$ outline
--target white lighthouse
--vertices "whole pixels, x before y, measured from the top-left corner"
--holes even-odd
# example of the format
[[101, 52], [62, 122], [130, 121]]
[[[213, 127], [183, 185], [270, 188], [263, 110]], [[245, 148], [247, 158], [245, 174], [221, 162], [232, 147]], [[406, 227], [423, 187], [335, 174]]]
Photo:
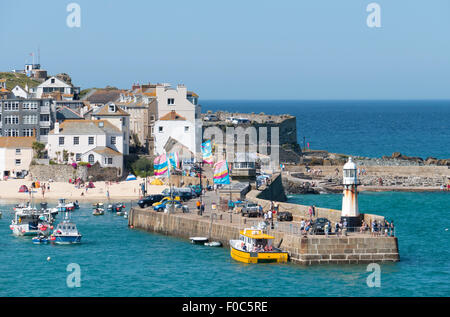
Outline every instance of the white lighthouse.
[[343, 185], [344, 187], [343, 194], [341, 220], [345, 219], [349, 228], [356, 227], [360, 226], [361, 221], [358, 206], [358, 201], [357, 188], [358, 184], [357, 173], [357, 165], [353, 162], [350, 156], [347, 162], [343, 168]]

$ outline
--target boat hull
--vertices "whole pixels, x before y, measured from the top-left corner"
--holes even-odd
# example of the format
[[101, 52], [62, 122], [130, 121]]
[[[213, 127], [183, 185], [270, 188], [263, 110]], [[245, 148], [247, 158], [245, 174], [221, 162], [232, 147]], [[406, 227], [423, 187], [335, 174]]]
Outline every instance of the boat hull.
[[53, 236], [51, 239], [52, 242], [56, 244], [76, 244], [81, 243], [81, 235], [77, 236]]
[[244, 263], [284, 263], [288, 261], [288, 252], [250, 252], [239, 250], [230, 245], [230, 253], [232, 258], [237, 261]]

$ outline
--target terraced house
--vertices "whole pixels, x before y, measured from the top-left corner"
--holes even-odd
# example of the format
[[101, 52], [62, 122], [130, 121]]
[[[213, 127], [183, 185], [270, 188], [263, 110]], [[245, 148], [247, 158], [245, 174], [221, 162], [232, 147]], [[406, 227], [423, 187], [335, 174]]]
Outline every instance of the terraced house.
[[49, 132], [54, 127], [55, 119], [55, 107], [52, 99], [31, 99], [12, 98], [0, 100], [0, 136], [11, 137], [25, 137], [34, 136], [40, 142], [47, 142]]
[[123, 166], [123, 157], [124, 151], [128, 151], [128, 141], [125, 137], [124, 131], [108, 120], [65, 120], [62, 124], [56, 123], [55, 128], [49, 135], [47, 148], [49, 157], [59, 163], [87, 162], [92, 165], [97, 162], [103, 167], [114, 167], [118, 169], [118, 176], [122, 176]]

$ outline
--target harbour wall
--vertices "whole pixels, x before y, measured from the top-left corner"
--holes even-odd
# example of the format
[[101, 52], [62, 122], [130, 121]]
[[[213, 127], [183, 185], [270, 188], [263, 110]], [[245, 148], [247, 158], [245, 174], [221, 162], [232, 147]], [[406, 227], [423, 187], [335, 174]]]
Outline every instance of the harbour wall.
[[[269, 234], [275, 237], [274, 245], [277, 246], [281, 243], [280, 247], [289, 253], [289, 258], [292, 262], [304, 265], [325, 264], [356, 264], [378, 262], [394, 262], [399, 261], [398, 244], [396, 237], [376, 237], [358, 234], [338, 237], [312, 236], [302, 236], [269, 229]], [[230, 223], [223, 219], [212, 219], [208, 216], [199, 216], [192, 214], [171, 214], [155, 212], [149, 209], [130, 209], [129, 226], [151, 232], [188, 239], [194, 236], [202, 236], [207, 237], [212, 241], [220, 241], [225, 247], [229, 247], [229, 240], [238, 239], [239, 235], [239, 230], [245, 228], [245, 224]]]

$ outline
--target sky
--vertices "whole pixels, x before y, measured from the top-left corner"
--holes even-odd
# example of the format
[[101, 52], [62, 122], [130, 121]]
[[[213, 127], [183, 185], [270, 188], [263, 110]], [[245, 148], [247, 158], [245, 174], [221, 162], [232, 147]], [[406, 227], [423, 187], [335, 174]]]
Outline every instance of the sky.
[[[129, 89], [133, 83], [181, 83], [200, 95], [200, 99], [320, 99], [450, 99], [450, 0], [382, 0], [374, 1], [352, 0], [271, 0], [241, 0], [213, 1], [209, 0], [173, 1], [56, 0], [3, 1], [0, 10], [0, 71], [22, 69], [25, 62], [31, 62], [30, 53], [40, 48], [40, 60], [42, 67], [52, 74], [64, 72], [70, 75], [74, 84], [83, 88], [112, 86]], [[375, 1], [380, 6], [381, 28], [370, 28], [367, 24], [367, 5]], [[66, 22], [68, 16], [67, 5], [73, 2], [79, 4], [81, 11], [80, 27], [70, 28]]]

